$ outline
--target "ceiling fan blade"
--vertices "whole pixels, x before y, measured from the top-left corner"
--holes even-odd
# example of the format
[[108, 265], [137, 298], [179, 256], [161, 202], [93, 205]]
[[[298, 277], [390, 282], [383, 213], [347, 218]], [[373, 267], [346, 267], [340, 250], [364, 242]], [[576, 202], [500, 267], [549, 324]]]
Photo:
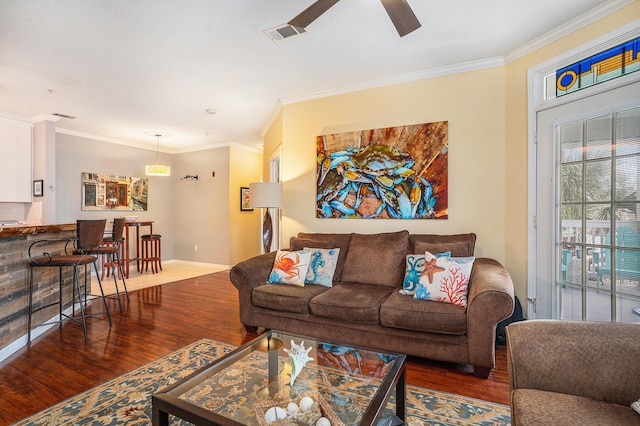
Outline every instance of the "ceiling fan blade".
[[306, 9], [298, 15], [288, 22], [288, 24], [296, 27], [305, 28], [318, 18], [321, 15], [338, 2], [340, 0], [317, 0]]
[[401, 38], [402, 37], [419, 28], [421, 25], [407, 1], [408, 0], [381, 0], [382, 3]]

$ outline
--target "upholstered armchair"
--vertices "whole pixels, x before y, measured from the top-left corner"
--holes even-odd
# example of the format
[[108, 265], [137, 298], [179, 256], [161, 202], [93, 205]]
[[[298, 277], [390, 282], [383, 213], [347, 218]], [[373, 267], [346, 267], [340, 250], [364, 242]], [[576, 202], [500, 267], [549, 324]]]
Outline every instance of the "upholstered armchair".
[[507, 327], [508, 372], [511, 390], [511, 412], [513, 425], [557, 426], [562, 425], [640, 425], [640, 415], [629, 406], [640, 397], [640, 324], [536, 320], [513, 323]]

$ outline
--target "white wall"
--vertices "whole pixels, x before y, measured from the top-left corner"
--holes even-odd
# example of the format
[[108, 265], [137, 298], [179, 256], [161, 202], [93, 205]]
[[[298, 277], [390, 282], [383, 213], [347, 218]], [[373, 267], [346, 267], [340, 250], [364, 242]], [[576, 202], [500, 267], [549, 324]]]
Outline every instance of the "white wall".
[[[132, 212], [101, 210], [97, 211], [81, 211], [81, 172], [89, 172], [138, 177], [144, 177], [144, 165], [155, 158], [155, 152], [61, 133], [56, 133], [56, 174], [55, 191], [57, 198], [55, 223], [71, 223], [78, 219], [111, 218], [126, 215], [139, 215], [141, 220], [152, 220], [154, 233], [162, 234], [162, 258], [204, 263], [229, 265], [258, 254], [259, 249], [260, 212], [239, 212], [239, 188], [260, 179], [262, 154], [237, 148], [225, 147], [172, 155], [160, 152], [159, 161], [171, 166], [171, 177], [149, 177], [148, 211], [144, 212]], [[198, 180], [181, 180], [185, 175], [198, 175]]]
[[[229, 264], [229, 184], [229, 147], [219, 148], [175, 155], [175, 160], [171, 178], [174, 183], [173, 199], [171, 201], [171, 208], [174, 213], [175, 259], [218, 264]], [[199, 175], [198, 181], [180, 179], [187, 175]], [[198, 251], [195, 251], [194, 245], [198, 245]], [[212, 177], [214, 171], [216, 176]]]
[[[81, 172], [89, 172], [138, 177], [144, 177], [144, 165], [154, 158], [155, 152], [64, 134], [56, 133], [56, 180], [55, 184], [56, 200], [56, 223], [71, 223], [79, 219], [109, 219], [126, 215], [139, 215], [140, 219], [153, 221], [153, 232], [162, 235], [162, 259], [174, 259], [173, 244], [173, 225], [176, 210], [173, 201], [173, 177], [149, 177], [148, 210], [143, 212], [129, 212], [104, 210], [92, 211], [81, 211]], [[172, 155], [160, 153], [159, 161], [171, 165], [173, 161]]]

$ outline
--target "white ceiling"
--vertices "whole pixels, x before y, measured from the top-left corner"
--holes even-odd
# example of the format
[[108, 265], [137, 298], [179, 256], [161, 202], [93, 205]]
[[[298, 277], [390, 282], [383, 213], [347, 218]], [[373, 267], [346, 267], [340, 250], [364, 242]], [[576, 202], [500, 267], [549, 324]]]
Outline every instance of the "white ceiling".
[[[168, 133], [172, 136], [161, 138], [161, 151], [182, 152], [222, 144], [235, 143], [259, 147], [262, 133], [280, 102], [287, 102], [429, 76], [449, 70], [491, 66], [503, 63], [617, 8], [631, 1], [625, 0], [408, 0], [423, 27], [400, 39], [379, 0], [341, 0], [307, 28], [308, 33], [276, 43], [267, 38], [262, 31], [284, 24], [315, 1], [311, 0], [0, 0], [0, 111], [26, 117], [55, 113], [77, 117], [58, 121], [57, 128], [69, 133], [97, 135], [102, 139], [155, 149], [155, 139], [148, 132]], [[215, 116], [206, 113], [207, 108], [216, 112]]]

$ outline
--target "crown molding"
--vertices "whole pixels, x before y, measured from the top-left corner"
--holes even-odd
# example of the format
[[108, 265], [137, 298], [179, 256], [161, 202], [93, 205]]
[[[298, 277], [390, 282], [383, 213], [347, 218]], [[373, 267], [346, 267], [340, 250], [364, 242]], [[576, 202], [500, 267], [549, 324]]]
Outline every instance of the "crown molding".
[[611, 0], [603, 4], [594, 8], [589, 11], [538, 37], [520, 46], [504, 55], [505, 63], [509, 63], [518, 59], [526, 55], [592, 23], [617, 10], [632, 3], [637, 0]]
[[[152, 151], [156, 151], [156, 148], [146, 144], [112, 138], [94, 134], [86, 133], [64, 128], [56, 128], [56, 133], [64, 134], [77, 137], [115, 144]], [[193, 147], [186, 147], [183, 149], [172, 149], [174, 150], [161, 149], [158, 151], [169, 154], [178, 154], [201, 151], [220, 148], [230, 147], [234, 147], [254, 152], [262, 152], [261, 149], [233, 142], [226, 142], [224, 143], [216, 143], [205, 145], [200, 145]]]
[[328, 90], [313, 92], [303, 95], [293, 97], [289, 97], [280, 99], [280, 103], [284, 105], [342, 94], [375, 88], [438, 77], [496, 67], [505, 65], [504, 59], [500, 57], [489, 58], [438, 67], [431, 68], [414, 72], [402, 74], [391, 77]]

